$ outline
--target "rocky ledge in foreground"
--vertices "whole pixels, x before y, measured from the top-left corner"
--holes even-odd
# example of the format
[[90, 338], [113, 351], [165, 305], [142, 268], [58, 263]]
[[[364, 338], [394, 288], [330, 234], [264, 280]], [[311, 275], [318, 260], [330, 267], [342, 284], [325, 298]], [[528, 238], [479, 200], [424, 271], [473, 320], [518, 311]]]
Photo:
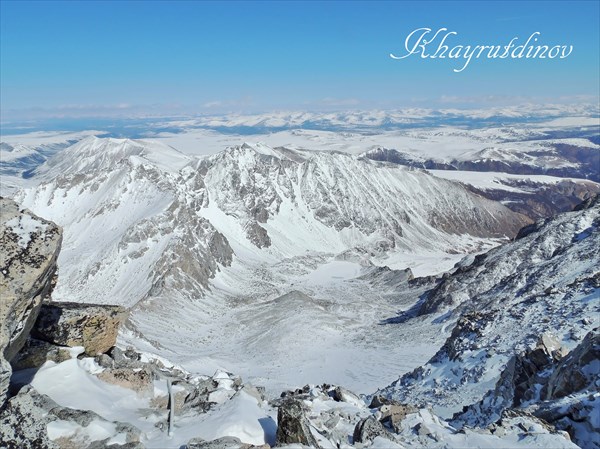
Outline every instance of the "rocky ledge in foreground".
[[62, 230], [52, 222], [43, 219], [24, 209], [12, 200], [0, 197], [0, 363], [0, 409], [5, 401], [12, 370], [9, 363], [23, 346], [29, 333], [37, 318], [43, 299], [48, 296], [52, 288], [52, 280], [57, 268], [56, 263], [62, 240]]

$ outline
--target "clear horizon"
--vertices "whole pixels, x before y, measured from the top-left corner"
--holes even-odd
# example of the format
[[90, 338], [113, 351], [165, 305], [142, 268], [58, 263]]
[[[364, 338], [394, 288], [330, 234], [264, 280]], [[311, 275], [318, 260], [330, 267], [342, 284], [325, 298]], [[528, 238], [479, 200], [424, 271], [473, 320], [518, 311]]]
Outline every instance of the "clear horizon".
[[[354, 109], [455, 108], [499, 107], [525, 103], [597, 103], [600, 95], [599, 2], [405, 2], [149, 2], [1, 2], [0, 79], [2, 122], [57, 117], [122, 117], [265, 112], [275, 110], [329, 111]], [[515, 37], [515, 45], [522, 45], [535, 32], [540, 32], [538, 45], [573, 45], [573, 52], [565, 59], [473, 59], [461, 74], [452, 70], [463, 65], [457, 60], [428, 59], [415, 55], [396, 61], [388, 55], [405, 53], [405, 39], [410, 32], [421, 27], [454, 31], [447, 45], [506, 45]]]

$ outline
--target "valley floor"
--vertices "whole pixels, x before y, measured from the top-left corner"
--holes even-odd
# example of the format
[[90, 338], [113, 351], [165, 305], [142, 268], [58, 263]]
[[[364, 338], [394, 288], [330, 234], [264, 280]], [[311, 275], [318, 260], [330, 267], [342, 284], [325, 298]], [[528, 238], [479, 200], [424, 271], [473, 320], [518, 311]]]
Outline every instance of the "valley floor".
[[[428, 318], [414, 319], [402, 324], [385, 322], [414, 306], [425, 289], [380, 285], [372, 279], [378, 267], [365, 267], [356, 262], [340, 261], [330, 254], [312, 254], [301, 257], [288, 259], [272, 266], [249, 267], [238, 262], [215, 278], [206, 297], [180, 307], [174, 298], [141, 305], [134, 310], [131, 319], [135, 331], [123, 333], [120, 344], [140, 347], [139, 332], [149, 343], [144, 348], [164, 356], [197, 374], [209, 374], [220, 368], [236, 373], [274, 394], [309, 383], [314, 384], [326, 383], [344, 385], [356, 392], [366, 394], [388, 384], [403, 374], [425, 363], [441, 345], [449, 330]], [[438, 259], [427, 268], [435, 270], [461, 259], [463, 255], [447, 255], [447, 261]], [[426, 259], [422, 257], [418, 271], [424, 272]]]

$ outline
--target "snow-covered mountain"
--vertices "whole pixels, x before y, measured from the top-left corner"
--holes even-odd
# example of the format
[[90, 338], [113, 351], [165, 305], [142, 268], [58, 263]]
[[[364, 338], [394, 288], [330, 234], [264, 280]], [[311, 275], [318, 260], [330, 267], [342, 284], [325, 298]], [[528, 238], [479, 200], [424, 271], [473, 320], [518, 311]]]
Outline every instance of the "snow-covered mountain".
[[[90, 137], [56, 155], [38, 170], [37, 176], [45, 180], [36, 188], [25, 190], [16, 197], [23, 205], [64, 227], [64, 244], [59, 260], [60, 277], [53, 297], [77, 302], [116, 303], [135, 308], [130, 324], [132, 331], [143, 335], [156, 346], [184, 354], [197, 351], [197, 361], [209, 353], [224, 354], [228, 345], [247, 347], [248, 359], [255, 352], [266, 358], [264, 366], [270, 366], [280, 354], [275, 346], [270, 354], [252, 343], [250, 336], [265, 330], [244, 318], [259, 312], [260, 304], [278, 299], [299, 304], [314, 304], [316, 316], [332, 324], [322, 336], [325, 354], [337, 347], [343, 335], [356, 335], [396, 309], [397, 303], [383, 296], [369, 299], [369, 281], [350, 281], [375, 265], [387, 265], [394, 269], [413, 268], [416, 273], [431, 274], [449, 268], [466, 253], [480, 251], [513, 236], [528, 220], [499, 204], [476, 195], [457, 183], [433, 177], [424, 171], [361, 159], [347, 154], [314, 152], [245, 144], [203, 159], [192, 158], [160, 143]], [[294, 328], [307, 339], [310, 322], [294, 320], [293, 308], [281, 307], [282, 319], [291, 322], [284, 332]], [[299, 362], [310, 360], [315, 351], [308, 343], [298, 349]], [[227, 356], [247, 368], [248, 361], [231, 356]], [[305, 295], [284, 296], [297, 289]], [[353, 337], [344, 341], [350, 351]], [[379, 329], [376, 338], [387, 338]]]
[[100, 133], [96, 131], [86, 131], [82, 132], [37, 132], [21, 135], [0, 137], [0, 193], [4, 196], [11, 196], [28, 182], [26, 180], [34, 175], [33, 171], [52, 156], [87, 136]]
[[533, 145], [529, 144], [523, 145], [519, 142], [502, 143], [443, 157], [437, 157], [432, 154], [419, 154], [412, 150], [400, 150], [384, 148], [375, 148], [364, 153], [364, 157], [375, 160], [391, 162], [413, 167], [440, 170], [456, 170], [486, 172], [501, 172], [513, 174], [544, 175], [589, 179], [596, 182], [600, 181], [598, 166], [600, 162], [600, 147], [586, 139], [566, 139], [555, 141], [543, 141]]
[[[522, 227], [529, 220], [451, 180], [442, 179], [422, 170], [335, 152], [317, 152], [247, 143], [204, 158], [194, 158], [156, 141], [88, 138], [61, 151], [35, 171], [41, 184], [18, 193], [17, 201], [65, 228], [53, 300], [127, 305], [132, 312], [117, 344], [151, 352], [152, 356], [116, 349], [101, 356], [48, 363], [33, 375], [32, 386], [62, 406], [85, 410], [69, 415], [78, 425], [58, 421], [51, 415], [63, 413], [50, 401], [26, 402], [38, 394], [27, 390], [10, 401], [12, 421], [37, 414], [50, 439], [62, 434], [94, 441], [83, 414], [110, 429], [101, 438], [131, 438], [122, 435], [125, 429], [151, 447], [196, 447], [193, 438], [239, 437], [244, 443], [285, 443], [286, 413], [296, 413], [290, 400], [303, 401], [302, 429], [321, 447], [350, 447], [365, 443], [371, 447], [576, 447], [597, 444], [597, 332], [600, 199], [590, 199], [574, 211]], [[164, 375], [176, 380], [180, 403], [173, 436], [166, 432]], [[129, 379], [146, 373], [146, 394], [107, 385], [113, 368]], [[218, 369], [225, 367], [266, 388], [268, 397], [278, 396], [282, 388], [311, 384], [267, 402], [259, 390]], [[408, 373], [375, 393], [369, 406], [337, 383], [369, 394], [403, 373]], [[182, 366], [175, 368], [164, 355]]]
[[[481, 399], [498, 384], [496, 395], [503, 391], [499, 381], [511, 358], [536, 347], [541, 336], [546, 336], [543, 344], [548, 354], [560, 347], [570, 350], [581, 343], [586, 334], [598, 326], [598, 300], [600, 292], [600, 201], [597, 197], [583, 204], [578, 210], [540, 221], [523, 229], [514, 241], [474, 258], [471, 264], [461, 264], [452, 275], [447, 276], [421, 300], [405, 320], [433, 320], [452, 330], [444, 345], [427, 363], [380, 391], [384, 395], [412, 403], [433, 405], [434, 409], [447, 416]], [[503, 409], [493, 409], [504, 402], [492, 398], [485, 404], [499, 417]], [[548, 338], [557, 343], [549, 345]]]
[[[230, 258], [211, 248], [209, 235], [219, 235], [214, 226], [224, 234], [223, 245], [241, 247], [264, 259], [279, 260], [313, 251], [339, 253], [363, 245], [383, 262], [388, 256], [387, 251], [396, 248], [403, 251], [432, 249], [454, 250], [473, 248], [478, 238], [511, 238], [526, 220], [498, 204], [472, 194], [458, 184], [435, 178], [421, 171], [360, 160], [349, 155], [272, 149], [263, 145], [242, 145], [202, 160], [194, 160], [163, 145], [148, 142], [90, 137], [65, 150], [38, 169], [37, 175], [48, 181], [20, 195], [20, 200], [31, 209], [44, 214], [66, 228], [63, 265], [76, 267], [76, 273], [62, 273], [65, 284], [58, 286], [57, 294], [70, 284], [69, 293], [84, 297], [86, 287], [98, 286], [105, 297], [114, 297], [110, 284], [122, 291], [122, 285], [106, 272], [113, 272], [112, 259], [136, 267], [152, 267], [168, 246], [192, 229], [200, 250], [212, 254], [218, 262], [227, 265]], [[131, 305], [146, 295], [154, 281], [145, 288], [138, 288], [126, 304]], [[120, 273], [117, 278], [131, 279], [130, 274]], [[71, 257], [78, 259], [76, 264], [67, 262]], [[82, 247], [87, 258], [82, 261]]]
[[526, 121], [531, 122], [560, 120], [566, 117], [575, 118], [576, 122], [597, 126], [598, 106], [592, 103], [581, 104], [549, 104], [543, 105], [535, 104], [479, 109], [440, 108], [436, 109], [415, 107], [396, 110], [375, 110], [361, 109], [342, 111], [320, 112], [292, 111], [271, 112], [264, 114], [235, 114], [207, 115], [181, 120], [171, 120], [156, 124], [163, 126], [179, 126], [183, 128], [198, 127], [228, 130], [241, 129], [295, 129], [299, 128], [310, 129], [332, 129], [345, 130], [402, 128], [407, 126], [420, 127], [426, 125], [430, 126], [441, 123], [465, 124], [470, 123], [488, 124], [493, 123], [497, 124]]
[[[564, 346], [565, 334], [553, 337], [536, 324], [549, 322], [539, 309], [511, 324], [502, 315], [517, 310], [489, 307], [491, 313], [469, 312], [462, 315], [451, 335], [436, 357], [448, 356], [445, 365], [455, 377], [463, 374], [460, 385], [478, 391], [480, 381], [487, 384], [502, 362], [494, 347], [487, 346], [485, 357], [475, 354], [475, 363], [470, 357], [493, 337], [501, 351], [516, 345], [508, 362], [499, 368], [498, 380], [482, 397], [448, 420], [439, 417], [418, 398], [420, 380], [429, 381], [432, 362], [413, 372], [419, 374], [405, 404], [376, 394], [369, 403], [343, 387], [329, 384], [307, 385], [268, 399], [261, 390], [232, 374], [218, 370], [212, 376], [194, 375], [156, 355], [112, 347], [120, 320], [106, 321], [109, 316], [126, 313], [121, 307], [59, 303], [43, 305], [31, 335], [15, 359], [17, 369], [10, 381], [20, 392], [11, 394], [1, 412], [0, 440], [10, 447], [28, 447], [33, 442], [51, 448], [76, 447], [196, 448], [227, 447], [243, 449], [252, 444], [285, 447], [347, 448], [390, 448], [421, 447], [448, 449], [468, 447], [563, 448], [598, 447], [598, 360], [600, 345], [597, 329], [587, 332], [594, 324], [587, 313], [598, 305], [597, 269], [599, 254], [593, 253], [588, 261], [588, 249], [597, 247], [599, 207], [598, 199], [582, 204], [577, 212], [523, 229], [516, 241], [473, 260], [460, 262], [455, 272], [437, 279], [456, 286], [457, 279], [475, 269], [483, 291], [495, 282], [491, 271], [480, 266], [502, 255], [518, 260], [522, 253], [513, 246], [520, 244], [529, 249], [539, 244], [546, 250], [565, 254], [575, 271], [571, 277], [556, 269], [567, 282], [555, 282], [557, 287], [524, 299], [527, 305], [557, 305], [551, 295], [560, 292], [567, 309], [560, 329], [575, 327]], [[250, 329], [248, 323], [258, 323], [249, 340], [261, 350], [283, 343], [285, 362], [303, 375], [306, 365], [294, 363], [297, 323], [302, 321], [311, 331], [314, 358], [321, 358], [322, 337], [342, 326], [346, 332], [352, 329], [351, 316], [339, 317], [340, 308], [296, 290], [274, 300], [262, 302], [253, 314], [239, 315], [235, 325], [244, 333]], [[410, 280], [410, 273], [375, 267], [356, 280], [368, 280], [380, 295], [386, 289], [420, 299], [414, 309], [419, 310], [439, 293], [422, 294], [432, 279]], [[381, 378], [383, 366], [393, 364], [393, 347], [402, 344], [402, 335], [394, 331], [394, 326], [378, 326], [391, 336], [377, 358], [367, 358], [375, 377]], [[441, 310], [432, 312], [441, 334], [448, 332], [448, 314]], [[184, 315], [189, 317], [195, 306], [189, 301], [187, 309], [180, 311], [177, 334], [186, 338]], [[440, 388], [435, 379], [428, 394], [440, 412]], [[352, 372], [360, 375], [361, 347], [354, 347]], [[361, 337], [378, 347], [372, 329], [362, 328]], [[515, 293], [497, 291], [499, 303], [510, 302]], [[525, 341], [534, 343], [520, 352], [523, 328], [531, 331]], [[425, 314], [421, 330], [432, 329], [431, 314]], [[469, 298], [455, 306], [455, 310], [469, 310]], [[31, 226], [18, 231], [28, 237], [37, 235]], [[229, 316], [215, 316], [221, 329], [232, 330], [223, 326]], [[525, 272], [537, 264], [524, 262], [516, 270]], [[402, 328], [415, 330], [414, 319], [402, 322]], [[446, 383], [448, 372], [438, 371], [437, 382]], [[37, 264], [37, 257], [31, 252], [26, 264]], [[91, 357], [101, 345], [109, 351]], [[428, 335], [419, 332], [415, 341], [424, 341]], [[163, 319], [178, 311], [165, 309]], [[21, 215], [28, 213], [12, 205], [12, 209]], [[188, 339], [186, 356], [193, 352]], [[363, 301], [360, 312], [368, 315]], [[338, 344], [337, 352], [348, 348]], [[24, 281], [16, 276], [11, 283]], [[211, 370], [203, 363], [203, 373]]]

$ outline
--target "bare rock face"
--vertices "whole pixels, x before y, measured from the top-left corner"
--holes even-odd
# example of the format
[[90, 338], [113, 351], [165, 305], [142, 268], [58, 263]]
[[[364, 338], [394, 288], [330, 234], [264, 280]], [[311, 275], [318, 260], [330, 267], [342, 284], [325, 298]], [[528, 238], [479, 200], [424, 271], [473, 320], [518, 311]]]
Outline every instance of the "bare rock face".
[[0, 408], [5, 401], [11, 372], [9, 362], [23, 346], [31, 329], [37, 318], [42, 301], [51, 292], [52, 280], [57, 268], [56, 263], [62, 240], [62, 229], [53, 223], [38, 217], [25, 209], [21, 209], [13, 200], [0, 197], [0, 347]]
[[27, 340], [24, 346], [14, 358], [11, 362], [12, 367], [14, 371], [40, 367], [47, 361], [51, 361], [58, 363], [70, 359], [71, 355], [69, 348], [55, 345], [51, 343], [33, 338], [30, 336]]
[[598, 386], [596, 382], [600, 373], [600, 333], [596, 332], [589, 332], [580, 344], [564, 358], [560, 362], [548, 380], [545, 399], [555, 399], [564, 397], [575, 392], [587, 390], [594, 391]]
[[311, 447], [319, 447], [309, 428], [309, 423], [306, 417], [302, 402], [301, 400], [291, 398], [285, 400], [278, 409], [278, 425], [276, 437], [277, 446], [281, 446], [289, 444], [299, 444]]
[[106, 352], [115, 345], [118, 331], [120, 326], [125, 320], [127, 316], [126, 308], [119, 306], [71, 303], [65, 302], [44, 304], [32, 332], [36, 338], [61, 346], [83, 346], [87, 355], [93, 356]]
[[387, 433], [382, 424], [373, 416], [368, 416], [370, 417], [365, 418], [358, 422], [354, 430], [353, 437], [354, 443], [365, 443], [369, 442], [373, 440], [378, 436], [385, 437]]
[[261, 226], [255, 221], [251, 221], [245, 226], [247, 238], [255, 245], [259, 248], [271, 247], [271, 240], [265, 228]]

